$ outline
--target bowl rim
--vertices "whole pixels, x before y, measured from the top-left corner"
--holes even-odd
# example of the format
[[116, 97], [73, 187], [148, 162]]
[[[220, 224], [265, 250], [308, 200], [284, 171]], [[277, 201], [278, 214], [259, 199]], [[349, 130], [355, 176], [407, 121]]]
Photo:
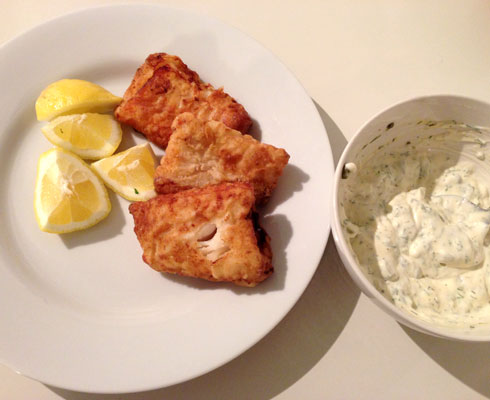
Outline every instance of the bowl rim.
[[383, 311], [403, 325], [421, 332], [441, 338], [467, 342], [490, 342], [490, 334], [480, 335], [469, 335], [465, 332], [429, 323], [409, 314], [392, 303], [381, 294], [367, 278], [361, 270], [348, 245], [340, 223], [339, 191], [342, 171], [342, 166], [346, 163], [346, 159], [368, 125], [389, 111], [407, 104], [432, 99], [455, 99], [462, 101], [477, 103], [486, 107], [490, 110], [490, 103], [482, 100], [465, 96], [448, 94], [433, 94], [413, 97], [393, 103], [370, 117], [356, 132], [348, 142], [339, 159], [334, 173], [334, 185], [332, 193], [332, 234], [336, 246], [345, 268], [360, 290]]

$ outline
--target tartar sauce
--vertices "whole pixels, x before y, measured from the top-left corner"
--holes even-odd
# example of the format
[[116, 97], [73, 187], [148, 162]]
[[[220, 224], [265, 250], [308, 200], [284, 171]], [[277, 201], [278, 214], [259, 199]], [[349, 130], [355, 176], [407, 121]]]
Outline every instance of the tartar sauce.
[[343, 198], [341, 202], [345, 215], [341, 224], [364, 273], [380, 292], [397, 306], [429, 322], [471, 328], [490, 322], [490, 213], [490, 177], [486, 171], [490, 169], [486, 163], [486, 140], [490, 138], [489, 131], [448, 123], [446, 128], [439, 134], [409, 141], [394, 148], [381, 149], [372, 157], [358, 165], [349, 164], [343, 182]]

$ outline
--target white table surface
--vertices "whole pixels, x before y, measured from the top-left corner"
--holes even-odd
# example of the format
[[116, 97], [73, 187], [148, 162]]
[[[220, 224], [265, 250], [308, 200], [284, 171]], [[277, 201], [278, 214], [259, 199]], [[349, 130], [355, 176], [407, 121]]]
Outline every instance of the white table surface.
[[[278, 56], [300, 80], [316, 104], [326, 126], [336, 162], [347, 140], [369, 117], [391, 104], [417, 95], [443, 93], [465, 95], [490, 101], [490, 2], [483, 0], [370, 0], [304, 0], [243, 0], [237, 1], [215, 0], [173, 0], [160, 2], [206, 13], [239, 28], [260, 42]], [[46, 386], [0, 366], [0, 399], [74, 400], [89, 399], [281, 399], [475, 399], [490, 398], [490, 344], [465, 344], [433, 338], [403, 327], [384, 314], [360, 292], [345, 272], [330, 238], [322, 260], [311, 283], [297, 304], [281, 323], [254, 347], [221, 368], [186, 383], [145, 393], [121, 395], [91, 395]], [[2, 0], [0, 9], [0, 44], [41, 22], [74, 10], [117, 1], [86, 0]]]

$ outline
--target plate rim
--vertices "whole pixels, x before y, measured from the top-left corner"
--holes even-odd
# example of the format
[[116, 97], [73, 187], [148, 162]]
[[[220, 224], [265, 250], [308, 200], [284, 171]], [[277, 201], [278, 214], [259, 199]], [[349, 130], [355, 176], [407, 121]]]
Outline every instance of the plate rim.
[[[312, 112], [316, 119], [316, 124], [324, 133], [323, 141], [329, 151], [325, 156], [330, 171], [324, 171], [324, 174], [330, 173], [330, 178], [332, 185], [335, 169], [331, 146], [328, 136], [327, 130], [313, 101], [300, 81], [282, 61], [270, 50], [247, 33], [215, 17], [193, 10], [161, 4], [142, 4], [133, 3], [129, 4], [120, 4], [102, 5], [82, 8], [51, 18], [23, 31], [7, 41], [0, 46], [0, 54], [10, 46], [14, 46], [23, 38], [34, 33], [44, 26], [55, 24], [67, 18], [75, 16], [82, 17], [102, 9], [121, 10], [125, 8], [156, 8], [164, 12], [168, 10], [176, 10], [180, 12], [193, 15], [199, 18], [203, 18], [214, 24], [218, 23], [222, 26], [240, 33], [245, 39], [250, 41], [270, 55], [279, 64], [285, 69], [290, 76], [302, 90]], [[277, 326], [291, 310], [303, 294], [314, 275], [323, 256], [331, 230], [332, 216], [328, 203], [333, 188], [331, 184], [325, 195], [326, 221], [322, 221], [324, 233], [321, 245], [317, 250], [314, 267], [309, 270], [309, 275], [305, 281], [305, 285], [298, 290], [293, 300], [282, 311], [277, 313], [273, 321], [260, 335], [236, 352], [228, 357], [223, 358], [221, 362], [211, 365], [205, 370], [169, 384], [152, 386], [134, 387], [129, 391], [139, 391], [155, 389], [180, 383], [190, 380], [214, 370], [224, 365], [239, 356], [259, 342]], [[62, 386], [59, 382], [43, 379], [42, 383], [71, 390], [81, 390], [92, 393], [128, 393], [128, 388], [119, 391], [115, 389], [107, 390], [92, 390], [86, 387]], [[8, 362], [0, 355], [2, 363], [18, 373], [37, 380], [38, 378], [22, 371]]]

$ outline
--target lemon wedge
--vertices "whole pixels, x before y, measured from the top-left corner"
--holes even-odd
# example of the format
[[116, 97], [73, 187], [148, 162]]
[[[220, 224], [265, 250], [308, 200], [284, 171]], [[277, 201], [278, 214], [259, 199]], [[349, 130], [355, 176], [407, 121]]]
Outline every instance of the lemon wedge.
[[53, 233], [65, 233], [85, 229], [96, 224], [109, 214], [111, 207], [107, 191], [100, 180], [83, 160], [74, 154], [59, 148], [54, 148], [42, 154], [39, 159], [34, 198], [34, 207], [37, 221], [42, 231]]
[[132, 147], [124, 151], [92, 163], [92, 168], [96, 171], [109, 188], [128, 200], [133, 201], [144, 201], [150, 199], [156, 195], [153, 182], [156, 159], [150, 144], [144, 144]]
[[90, 112], [102, 113], [111, 111], [123, 100], [98, 85], [87, 81], [76, 79], [62, 79], [51, 84], [42, 91], [36, 102], [35, 106], [37, 118], [40, 121], [50, 120], [61, 115]]
[[120, 144], [122, 137], [122, 132], [120, 124], [116, 121], [112, 115], [91, 113], [84, 113], [58, 117], [53, 120], [47, 125], [41, 129], [43, 133], [49, 141], [55, 145], [71, 151], [84, 159], [97, 160], [112, 155]]

